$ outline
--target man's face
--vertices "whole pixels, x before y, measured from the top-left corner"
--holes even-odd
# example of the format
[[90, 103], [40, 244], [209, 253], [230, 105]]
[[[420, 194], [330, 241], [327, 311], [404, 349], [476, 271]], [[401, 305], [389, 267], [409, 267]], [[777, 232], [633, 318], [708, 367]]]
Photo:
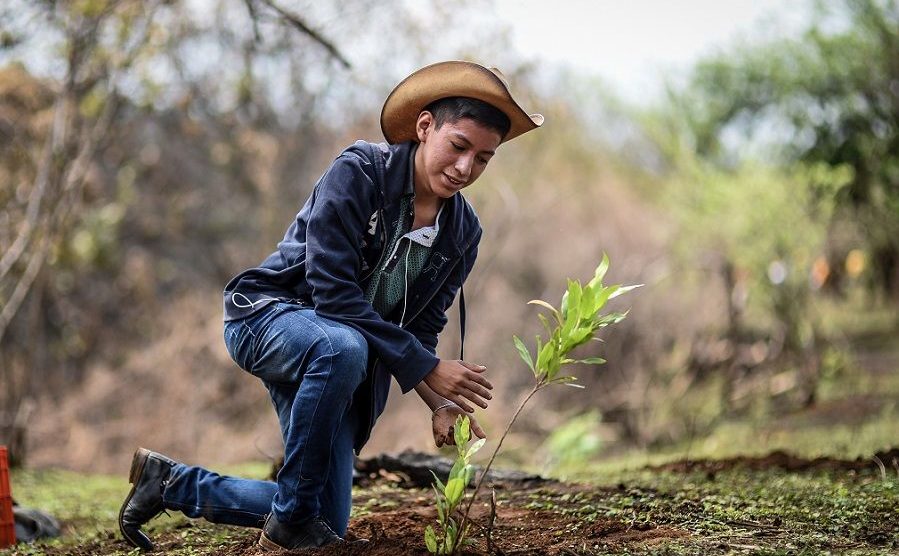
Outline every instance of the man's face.
[[416, 193], [432, 194], [445, 199], [471, 184], [479, 177], [494, 154], [502, 139], [498, 132], [471, 119], [464, 118], [454, 122], [445, 122], [438, 130], [432, 115], [428, 112], [422, 112], [417, 121], [417, 133], [420, 143], [416, 156], [415, 181]]

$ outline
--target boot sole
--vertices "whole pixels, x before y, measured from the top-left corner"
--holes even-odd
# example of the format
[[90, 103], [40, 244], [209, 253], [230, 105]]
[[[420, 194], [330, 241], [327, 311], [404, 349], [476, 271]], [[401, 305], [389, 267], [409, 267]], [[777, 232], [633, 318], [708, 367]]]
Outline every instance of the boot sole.
[[264, 533], [261, 533], [257, 544], [261, 547], [267, 551], [278, 551], [289, 550], [286, 548], [281, 546], [267, 538]]
[[[297, 550], [323, 548], [322, 547], [313, 545], [301, 547], [288, 548], [278, 544], [266, 537], [264, 532], [261, 532], [257, 545], [266, 550], [267, 551], [272, 551]], [[359, 545], [369, 543], [368, 539], [361, 539], [347, 544]], [[344, 541], [338, 541], [324, 546], [330, 546], [330, 544], [336, 544]]]
[[123, 514], [135, 491], [139, 479], [147, 462], [150, 451], [143, 448], [138, 448], [134, 454], [129, 473], [129, 482], [132, 486], [121, 507], [118, 518], [118, 523], [120, 531], [125, 539], [135, 547], [142, 548], [138, 542], [129, 536], [123, 525]]

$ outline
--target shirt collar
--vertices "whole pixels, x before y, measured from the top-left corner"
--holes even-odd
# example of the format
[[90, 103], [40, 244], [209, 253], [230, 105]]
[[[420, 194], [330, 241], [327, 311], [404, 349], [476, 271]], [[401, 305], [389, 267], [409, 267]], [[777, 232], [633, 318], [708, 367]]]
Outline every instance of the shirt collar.
[[402, 238], [407, 238], [411, 241], [428, 248], [432, 247], [438, 235], [440, 227], [440, 218], [446, 203], [444, 202], [438, 212], [433, 226], [426, 226], [409, 232], [403, 235]]

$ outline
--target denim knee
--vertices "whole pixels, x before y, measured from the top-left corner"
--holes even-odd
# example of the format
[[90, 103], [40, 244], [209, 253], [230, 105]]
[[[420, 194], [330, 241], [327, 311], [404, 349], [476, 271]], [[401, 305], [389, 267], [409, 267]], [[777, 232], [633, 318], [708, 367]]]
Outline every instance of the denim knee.
[[368, 355], [368, 344], [362, 335], [356, 330], [347, 326], [340, 326], [328, 329], [328, 335], [333, 353], [333, 365], [339, 372], [339, 376], [345, 377], [353, 388], [359, 385], [364, 380]]

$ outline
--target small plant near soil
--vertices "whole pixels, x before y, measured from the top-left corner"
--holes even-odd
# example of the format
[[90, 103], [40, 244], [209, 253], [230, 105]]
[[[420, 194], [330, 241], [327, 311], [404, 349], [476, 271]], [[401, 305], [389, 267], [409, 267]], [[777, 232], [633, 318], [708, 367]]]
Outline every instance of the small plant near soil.
[[[528, 303], [548, 309], [550, 316], [538, 315], [547, 335], [545, 340], [538, 334], [534, 356], [519, 337], [513, 336], [515, 346], [521, 358], [532, 372], [535, 380], [535, 384], [517, 408], [480, 476], [464, 510], [458, 518], [452, 516], [461, 504], [470, 475], [469, 457], [485, 442], [480, 440], [466, 451], [468, 427], [464, 427], [467, 436], [455, 436], [458, 456], [453, 468], [457, 479], [463, 479], [450, 491], [451, 474], [446, 486], [435, 476], [437, 496], [438, 519], [446, 531], [452, 531], [452, 538], [446, 533], [442, 544], [438, 543], [436, 534], [431, 526], [426, 529], [425, 540], [431, 554], [455, 554], [465, 544], [469, 527], [469, 514], [474, 501], [491, 466], [512, 426], [528, 401], [540, 390], [551, 385], [560, 384], [582, 388], [574, 382], [578, 379], [573, 375], [561, 374], [563, 367], [572, 363], [599, 364], [606, 362], [600, 358], [573, 359], [568, 356], [572, 350], [592, 340], [601, 341], [596, 335], [600, 329], [619, 322], [625, 318], [626, 313], [615, 312], [600, 314], [608, 300], [641, 286], [603, 285], [602, 281], [609, 268], [609, 258], [604, 255], [591, 280], [585, 286], [576, 280], [568, 280], [567, 290], [563, 295], [559, 310], [544, 300], [533, 300]], [[462, 428], [457, 420], [456, 432]], [[450, 499], [457, 501], [452, 505]]]
[[434, 473], [434, 486], [438, 519], [438, 530], [428, 525], [425, 532], [425, 541], [430, 554], [453, 554], [458, 546], [462, 545], [467, 536], [469, 525], [463, 529], [455, 516], [457, 510], [463, 499], [465, 489], [473, 476], [474, 468], [470, 463], [470, 457], [483, 446], [485, 439], [480, 439], [469, 447], [467, 445], [470, 439], [470, 421], [468, 417], [460, 415], [457, 419], [453, 430], [457, 456], [445, 486]]

